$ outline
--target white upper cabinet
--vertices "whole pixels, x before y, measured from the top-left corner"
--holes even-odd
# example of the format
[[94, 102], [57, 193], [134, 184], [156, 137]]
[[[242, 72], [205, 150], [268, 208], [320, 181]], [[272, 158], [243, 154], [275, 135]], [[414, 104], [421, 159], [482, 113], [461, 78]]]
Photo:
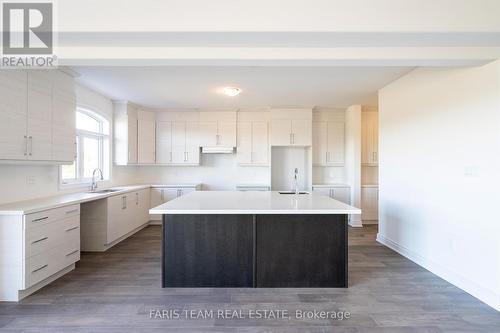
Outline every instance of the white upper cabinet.
[[53, 97], [52, 101], [53, 105], [52, 130], [52, 156], [54, 160], [63, 161], [72, 161], [76, 159], [76, 131], [75, 127], [76, 119], [76, 98], [74, 88], [74, 80], [69, 76], [59, 72], [54, 73]]
[[257, 165], [264, 166], [268, 165], [269, 155], [269, 127], [267, 119], [267, 114], [261, 116], [257, 113], [246, 113], [238, 118], [237, 137], [237, 160], [240, 165]]
[[172, 163], [173, 158], [172, 153], [173, 153], [172, 148], [172, 122], [168, 121], [161, 121], [156, 123], [156, 163], [161, 164], [165, 164]]
[[378, 165], [378, 112], [372, 111], [364, 111], [361, 115], [362, 139], [362, 150], [361, 158], [362, 164], [369, 165]]
[[199, 127], [198, 122], [190, 121], [186, 121], [186, 130], [185, 134], [186, 150], [186, 164], [199, 165], [200, 161], [200, 146], [198, 133]]
[[155, 151], [156, 141], [155, 132], [156, 128], [155, 119], [155, 112], [142, 111], [138, 111], [137, 139], [137, 158], [139, 164], [154, 164], [156, 159], [156, 155]]
[[161, 120], [157, 121], [156, 132], [156, 163], [170, 165], [198, 165], [200, 160], [199, 152], [198, 133], [198, 123], [194, 120], [178, 120], [183, 118], [182, 116], [168, 115], [163, 114], [162, 116], [165, 120]]
[[114, 135], [115, 163], [118, 165], [125, 165], [136, 164], [138, 163], [137, 154], [138, 132], [138, 127], [137, 110], [134, 106], [127, 102], [118, 101], [114, 103]]
[[344, 164], [344, 122], [313, 122], [313, 145], [312, 149], [313, 159], [313, 165], [318, 166], [339, 166]]
[[5, 160], [22, 160], [27, 158], [27, 99], [27, 76], [26, 72], [18, 70], [0, 70], [0, 159]]
[[313, 165], [318, 166], [340, 166], [344, 165], [345, 155], [345, 122], [344, 118], [346, 113], [337, 111], [333, 112], [325, 111], [314, 112], [313, 119], [313, 140], [312, 151]]
[[172, 123], [172, 158], [171, 162], [177, 164], [181, 164], [186, 162], [186, 126], [185, 122], [177, 121]]
[[311, 146], [312, 142], [312, 109], [273, 109], [271, 112], [271, 145], [278, 146]]
[[28, 71], [28, 115], [27, 122], [28, 144], [28, 159], [33, 160], [51, 160], [52, 152], [52, 73], [44, 71]]
[[45, 71], [40, 70], [23, 71], [0, 71], [0, 97], [2, 102], [0, 106], [0, 159], [9, 160], [21, 160], [63, 163], [73, 163], [76, 154], [75, 135], [75, 122], [76, 106], [74, 94], [74, 79], [61, 72], [50, 70]]
[[172, 164], [182, 164], [195, 165], [199, 164], [199, 147], [197, 137], [197, 131], [198, 127], [196, 122], [186, 121], [176, 121], [172, 123]]
[[269, 126], [267, 121], [257, 121], [252, 123], [252, 147], [251, 160], [252, 164], [261, 165], [268, 165], [269, 155]]
[[217, 126], [217, 121], [200, 121], [199, 124], [199, 132], [200, 144], [203, 146], [216, 146], [218, 141]]
[[277, 119], [273, 119], [271, 122], [271, 145], [278, 146], [287, 146], [292, 144], [292, 133], [291, 120]]
[[237, 159], [239, 164], [251, 164], [252, 158], [252, 121], [241, 121], [243, 122], [238, 121], [237, 130]]
[[322, 166], [327, 164], [328, 147], [327, 122], [313, 122], [312, 127], [313, 128], [312, 135], [312, 153], [313, 165]]
[[217, 122], [217, 132], [218, 138], [217, 145], [227, 147], [236, 147], [236, 119], [226, 121], [222, 120]]
[[202, 147], [236, 147], [236, 112], [218, 112], [204, 111], [199, 113], [199, 142]]
[[327, 148], [328, 146], [327, 163], [329, 165], [344, 165], [345, 147], [345, 127], [344, 122], [328, 122], [327, 125]]

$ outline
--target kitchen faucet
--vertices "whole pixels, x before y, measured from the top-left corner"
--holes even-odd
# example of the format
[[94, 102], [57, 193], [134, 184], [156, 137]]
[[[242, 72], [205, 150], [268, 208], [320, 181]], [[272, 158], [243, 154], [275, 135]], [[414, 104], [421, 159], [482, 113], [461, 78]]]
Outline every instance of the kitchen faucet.
[[100, 180], [102, 180], [104, 179], [102, 170], [99, 168], [97, 168], [93, 170], [92, 177], [91, 192], [93, 192], [95, 191], [97, 187], [97, 183], [95, 179], [96, 170], [97, 171], [99, 171], [100, 175]]
[[295, 194], [299, 194], [298, 183], [298, 168], [295, 168], [294, 173], [294, 188]]

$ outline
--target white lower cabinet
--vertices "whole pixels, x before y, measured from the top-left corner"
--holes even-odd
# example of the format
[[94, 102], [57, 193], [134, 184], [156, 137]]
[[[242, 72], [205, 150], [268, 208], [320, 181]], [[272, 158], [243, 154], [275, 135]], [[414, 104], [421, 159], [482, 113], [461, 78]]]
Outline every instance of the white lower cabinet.
[[82, 204], [82, 251], [105, 251], [130, 235], [149, 222], [150, 192], [150, 188], [145, 188], [116, 195]]
[[350, 187], [344, 186], [333, 186], [329, 187], [321, 186], [314, 186], [313, 184], [313, 192], [316, 193], [325, 195], [342, 202], [348, 204], [350, 204]]
[[[151, 201], [150, 208], [156, 207], [162, 204], [181, 196], [194, 191], [200, 190], [200, 185], [194, 185], [190, 186], [172, 186], [164, 187], [156, 186], [151, 188]], [[150, 220], [155, 221], [161, 221], [162, 216], [157, 214], [150, 214]]]
[[120, 195], [107, 198], [108, 202], [108, 217], [106, 243], [107, 247], [111, 245], [117, 240], [128, 234], [143, 225], [149, 222], [149, 218], [148, 213], [150, 200], [149, 189], [144, 189], [138, 191], [130, 192]]
[[17, 301], [39, 289], [67, 271], [73, 268], [73, 264], [80, 259], [80, 204], [76, 204], [63, 207], [41, 211], [30, 214], [15, 216], [0, 216], [0, 243], [3, 249], [0, 253], [0, 301]]
[[361, 217], [364, 224], [366, 221], [376, 223], [378, 220], [378, 187], [373, 186], [369, 186], [363, 187], [362, 185], [361, 192], [361, 203], [362, 215]]

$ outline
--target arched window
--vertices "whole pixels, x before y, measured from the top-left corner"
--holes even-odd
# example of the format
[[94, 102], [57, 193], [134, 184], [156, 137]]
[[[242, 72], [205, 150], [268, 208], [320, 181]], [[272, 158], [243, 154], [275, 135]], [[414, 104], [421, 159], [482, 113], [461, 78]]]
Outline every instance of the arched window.
[[109, 142], [110, 124], [105, 118], [94, 112], [83, 108], [77, 108], [76, 112], [77, 156], [76, 161], [71, 165], [65, 165], [61, 167], [61, 180], [62, 184], [67, 184], [90, 183], [93, 171], [97, 168], [102, 169], [105, 179], [109, 179], [109, 163], [110, 165]]

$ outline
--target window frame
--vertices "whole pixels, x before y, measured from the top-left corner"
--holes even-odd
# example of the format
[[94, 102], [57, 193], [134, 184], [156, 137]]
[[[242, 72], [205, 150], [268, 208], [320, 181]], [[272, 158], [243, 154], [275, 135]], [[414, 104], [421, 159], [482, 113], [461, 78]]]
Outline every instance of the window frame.
[[[110, 171], [106, 172], [104, 170], [110, 170], [109, 166], [111, 157], [110, 144], [110, 121], [99, 113], [84, 107], [77, 107], [74, 113], [82, 113], [96, 120], [99, 125], [99, 132], [95, 132], [76, 128], [77, 154], [75, 162], [75, 168], [76, 178], [64, 179], [62, 177], [62, 165], [59, 169], [59, 184], [60, 188], [82, 187], [91, 185], [92, 177], [84, 177], [84, 162], [83, 158], [84, 154], [84, 145], [83, 143], [85, 138], [98, 139], [98, 166], [103, 172], [104, 176], [104, 180], [96, 180], [99, 182], [109, 181], [111, 178]], [[105, 158], [105, 154], [106, 144], [108, 144], [108, 158]], [[105, 132], [105, 126], [108, 126], [107, 130]]]

